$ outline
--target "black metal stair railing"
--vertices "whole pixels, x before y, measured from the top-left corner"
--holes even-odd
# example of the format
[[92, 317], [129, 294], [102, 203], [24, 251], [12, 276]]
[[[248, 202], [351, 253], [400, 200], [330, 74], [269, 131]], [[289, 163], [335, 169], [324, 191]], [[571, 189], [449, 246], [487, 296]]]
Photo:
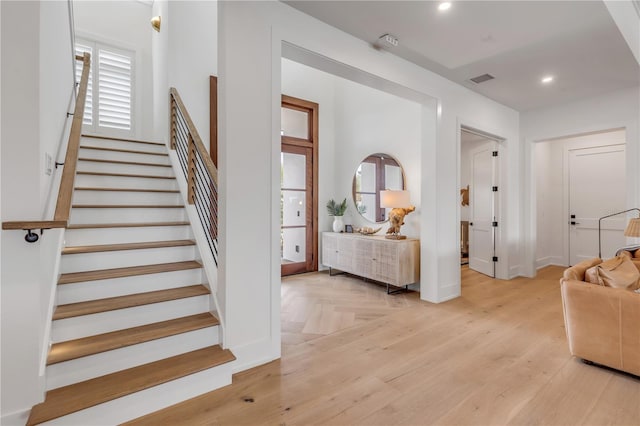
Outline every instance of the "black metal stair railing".
[[179, 160], [182, 171], [187, 182], [188, 193], [187, 195], [188, 203], [194, 205], [203, 229], [216, 266], [218, 265], [217, 237], [218, 233], [218, 195], [217, 170], [204, 146], [200, 137], [176, 89], [172, 87], [170, 91], [171, 111], [171, 149], [175, 150]]

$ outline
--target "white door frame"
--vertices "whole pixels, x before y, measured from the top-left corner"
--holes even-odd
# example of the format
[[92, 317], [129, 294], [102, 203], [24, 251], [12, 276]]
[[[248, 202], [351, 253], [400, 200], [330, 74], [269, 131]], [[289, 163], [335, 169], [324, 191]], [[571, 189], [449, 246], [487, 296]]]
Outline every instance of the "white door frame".
[[[463, 130], [467, 132], [487, 138], [496, 142], [498, 152], [497, 165], [498, 172], [495, 177], [495, 185], [498, 186], [498, 191], [494, 200], [494, 208], [496, 219], [498, 226], [495, 230], [494, 238], [495, 246], [495, 254], [498, 258], [498, 262], [495, 266], [494, 271], [495, 278], [500, 279], [508, 279], [512, 278], [510, 275], [509, 260], [507, 252], [507, 245], [504, 239], [507, 222], [507, 216], [503, 209], [505, 202], [507, 191], [507, 184], [503, 176], [506, 176], [507, 170], [505, 143], [507, 139], [467, 124], [469, 120], [459, 120], [458, 123], [457, 148], [458, 156], [457, 160], [458, 180], [457, 188], [461, 187], [460, 177], [461, 163], [461, 134]], [[457, 211], [458, 223], [460, 220], [460, 202], [457, 203]], [[460, 239], [460, 228], [459, 226], [456, 234], [458, 242]]]
[[[535, 163], [535, 143], [544, 142], [596, 133], [601, 133], [625, 129], [627, 142], [627, 205], [635, 205], [640, 197], [634, 196], [639, 185], [637, 181], [640, 175], [636, 162], [636, 157], [640, 158], [640, 152], [635, 145], [629, 143], [638, 133], [638, 128], [633, 126], [629, 127], [628, 123], [624, 121], [613, 121], [604, 126], [600, 123], [590, 124], [584, 127], [572, 127], [559, 131], [555, 134], [544, 134], [537, 137], [524, 138], [523, 145], [523, 182], [521, 203], [523, 214], [522, 232], [524, 244], [524, 251], [522, 271], [522, 275], [528, 277], [535, 277], [537, 273], [536, 260], [537, 218], [536, 212], [537, 207]], [[563, 249], [568, 260], [568, 246]]]

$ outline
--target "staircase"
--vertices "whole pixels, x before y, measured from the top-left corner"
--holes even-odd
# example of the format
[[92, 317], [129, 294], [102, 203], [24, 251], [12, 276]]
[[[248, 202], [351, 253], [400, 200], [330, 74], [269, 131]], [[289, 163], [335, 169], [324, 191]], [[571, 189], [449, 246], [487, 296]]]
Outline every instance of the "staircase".
[[61, 271], [57, 291], [57, 307], [54, 312], [51, 331], [52, 343], [46, 365], [47, 394], [44, 402], [33, 407], [27, 424], [117, 424], [213, 390], [231, 383], [231, 363], [235, 358], [231, 352], [221, 348], [221, 331], [219, 321], [211, 311], [214, 305], [182, 200], [165, 145], [160, 143], [83, 137], [80, 146], [72, 209], [61, 258]]

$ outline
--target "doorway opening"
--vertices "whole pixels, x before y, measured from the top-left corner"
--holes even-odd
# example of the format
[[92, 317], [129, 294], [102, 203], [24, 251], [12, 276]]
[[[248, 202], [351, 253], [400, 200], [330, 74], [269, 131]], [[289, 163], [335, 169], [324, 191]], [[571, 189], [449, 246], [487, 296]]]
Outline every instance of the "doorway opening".
[[281, 226], [280, 238], [281, 260], [281, 276], [316, 271], [318, 268], [317, 243], [318, 200], [318, 104], [297, 98], [283, 95], [281, 106], [281, 192], [281, 206], [280, 210]]
[[461, 130], [460, 168], [461, 198], [460, 219], [460, 243], [461, 265], [491, 277], [496, 277], [496, 264], [499, 260], [497, 253], [499, 218], [499, 149], [501, 138], [467, 127], [462, 125]]
[[[536, 269], [551, 265], [569, 266], [586, 259], [598, 257], [599, 249], [598, 221], [600, 217], [625, 210], [627, 205], [626, 132], [623, 128], [593, 133], [576, 135], [538, 142], [534, 146], [534, 167], [536, 191]], [[624, 214], [601, 221], [601, 250], [603, 258], [613, 257], [617, 249], [625, 245], [624, 228], [627, 220]]]

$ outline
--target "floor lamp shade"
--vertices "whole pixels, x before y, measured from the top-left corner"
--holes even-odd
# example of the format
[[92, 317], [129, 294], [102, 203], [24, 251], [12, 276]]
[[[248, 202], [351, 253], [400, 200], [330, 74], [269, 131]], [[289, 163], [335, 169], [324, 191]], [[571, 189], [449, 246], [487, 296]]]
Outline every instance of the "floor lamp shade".
[[640, 237], [640, 218], [634, 218], [629, 221], [629, 222], [625, 230], [624, 235], [628, 237]]
[[[640, 217], [637, 218], [632, 218], [626, 228], [624, 232], [624, 236], [631, 237], [640, 237]], [[640, 208], [632, 208], [627, 210], [615, 213], [599, 218], [598, 223], [598, 250], [599, 248], [598, 257], [602, 259], [601, 246], [601, 236], [602, 232], [601, 227], [601, 221], [604, 219], [633, 211], [637, 211], [640, 216]]]

